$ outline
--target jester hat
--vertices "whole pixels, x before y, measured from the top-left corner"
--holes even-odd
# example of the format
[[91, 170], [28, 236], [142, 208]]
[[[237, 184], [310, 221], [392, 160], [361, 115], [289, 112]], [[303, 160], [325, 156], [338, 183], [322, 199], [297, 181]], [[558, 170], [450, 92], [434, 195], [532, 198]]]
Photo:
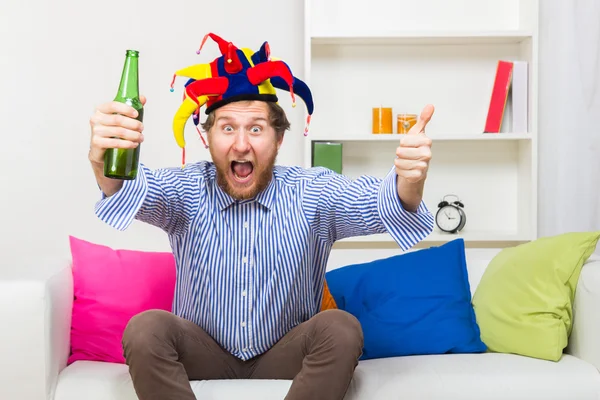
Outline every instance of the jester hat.
[[205, 147], [206, 143], [198, 127], [200, 122], [199, 113], [202, 106], [206, 105], [206, 114], [222, 106], [232, 102], [243, 100], [260, 100], [270, 102], [278, 102], [275, 89], [289, 91], [295, 108], [295, 95], [299, 96], [305, 103], [308, 113], [304, 135], [308, 134], [308, 128], [314, 107], [311, 91], [303, 81], [293, 76], [291, 69], [284, 61], [271, 58], [269, 43], [265, 41], [257, 52], [247, 48], [237, 48], [232, 42], [228, 42], [213, 33], [208, 33], [203, 39], [200, 48], [197, 52], [198, 55], [209, 37], [218, 44], [221, 56], [217, 58], [208, 64], [198, 64], [181, 69], [174, 74], [171, 86], [171, 92], [178, 75], [190, 78], [185, 85], [183, 100], [173, 119], [173, 131], [176, 142], [183, 150], [182, 165], [185, 165], [185, 146], [184, 131], [185, 125], [191, 115]]

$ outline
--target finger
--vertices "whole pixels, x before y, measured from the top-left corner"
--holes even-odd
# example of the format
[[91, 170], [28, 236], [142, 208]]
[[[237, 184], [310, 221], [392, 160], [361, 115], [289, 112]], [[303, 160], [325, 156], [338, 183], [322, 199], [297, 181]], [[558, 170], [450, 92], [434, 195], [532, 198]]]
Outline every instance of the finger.
[[402, 159], [396, 159], [394, 163], [397, 169], [408, 171], [409, 170], [418, 170], [425, 171], [428, 167], [428, 163], [422, 160]]
[[400, 147], [412, 147], [431, 146], [432, 142], [431, 138], [424, 135], [418, 135], [415, 134], [411, 135], [402, 135], [402, 138], [400, 140]]
[[143, 123], [135, 119], [130, 117], [117, 114], [105, 114], [99, 112], [94, 115], [91, 120], [92, 126], [111, 126], [122, 127], [128, 129], [137, 131], [142, 132], [144, 128]]
[[412, 160], [420, 160], [429, 161], [432, 155], [431, 150], [427, 148], [411, 148], [413, 147], [407, 148], [399, 147], [396, 152], [397, 159]]
[[143, 134], [138, 131], [116, 126], [107, 126], [101, 125], [93, 129], [93, 136], [104, 138], [117, 138], [141, 143], [144, 139]]
[[145, 106], [146, 102], [146, 100], [147, 100], [145, 96], [141, 95], [140, 96], [140, 100], [143, 106]]
[[97, 110], [101, 113], [106, 114], [120, 114], [131, 118], [135, 118], [139, 115], [136, 109], [124, 103], [113, 101], [111, 102], [105, 103], [99, 106]]
[[424, 132], [426, 126], [429, 122], [434, 112], [434, 106], [428, 103], [423, 109], [416, 124], [411, 128], [408, 134], [415, 134]]
[[129, 149], [136, 148], [140, 143], [132, 141], [119, 139], [115, 138], [111, 138], [95, 136], [92, 140], [92, 149], [103, 149], [118, 148]]

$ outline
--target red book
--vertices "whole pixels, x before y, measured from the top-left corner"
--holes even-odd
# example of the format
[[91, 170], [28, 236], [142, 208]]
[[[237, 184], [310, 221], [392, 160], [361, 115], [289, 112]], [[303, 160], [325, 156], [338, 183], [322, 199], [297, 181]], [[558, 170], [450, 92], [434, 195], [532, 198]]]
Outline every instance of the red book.
[[487, 117], [485, 126], [484, 133], [499, 133], [505, 110], [512, 77], [513, 63], [508, 61], [499, 61], [498, 64]]

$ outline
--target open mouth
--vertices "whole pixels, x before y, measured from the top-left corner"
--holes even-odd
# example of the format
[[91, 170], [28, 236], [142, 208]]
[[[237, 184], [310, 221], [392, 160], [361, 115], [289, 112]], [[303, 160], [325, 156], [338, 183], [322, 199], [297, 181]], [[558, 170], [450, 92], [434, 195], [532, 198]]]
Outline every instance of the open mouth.
[[246, 183], [250, 181], [252, 177], [254, 167], [252, 162], [243, 160], [238, 161], [231, 161], [231, 168], [232, 174], [235, 180], [239, 183]]

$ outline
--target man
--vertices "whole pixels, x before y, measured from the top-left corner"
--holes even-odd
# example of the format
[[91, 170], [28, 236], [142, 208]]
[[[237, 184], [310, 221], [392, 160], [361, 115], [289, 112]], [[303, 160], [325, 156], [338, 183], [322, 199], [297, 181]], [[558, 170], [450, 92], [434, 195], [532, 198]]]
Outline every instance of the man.
[[[131, 181], [110, 180], [103, 176], [103, 154], [110, 146], [131, 147], [143, 142], [143, 125], [134, 119], [137, 111], [127, 105], [111, 102], [100, 105], [90, 120], [92, 135], [89, 158], [103, 195], [95, 210], [100, 218], [115, 228], [125, 230], [135, 218], [163, 229], [169, 236], [177, 264], [177, 284], [172, 313], [149, 310], [131, 319], [123, 336], [124, 353], [139, 399], [195, 399], [188, 380], [227, 379], [294, 379], [286, 399], [343, 399], [362, 351], [363, 337], [358, 319], [341, 310], [320, 311], [326, 264], [333, 242], [345, 237], [389, 232], [403, 248], [409, 248], [431, 232], [434, 220], [421, 200], [431, 153], [431, 141], [422, 133], [434, 110], [426, 106], [411, 134], [403, 136], [390, 172], [384, 179], [364, 176], [352, 181], [327, 169], [274, 166], [289, 121], [271, 92], [270, 81], [282, 86], [274, 77], [256, 80], [250, 71], [246, 74], [255, 84], [240, 83], [240, 71], [268, 61], [268, 46], [261, 47], [262, 55], [250, 62], [245, 53], [213, 35], [224, 55], [213, 62], [211, 72], [220, 71], [221, 77], [236, 75], [213, 100], [194, 83], [212, 77], [195, 77], [187, 87], [185, 101], [197, 101], [182, 118], [209, 101], [207, 120], [203, 123], [212, 160], [152, 171], [141, 163], [138, 177]], [[301, 92], [306, 103], [311, 105], [310, 91], [295, 77], [289, 88]], [[174, 118], [181, 120], [180, 109]], [[206, 92], [217, 92], [212, 86]]]

